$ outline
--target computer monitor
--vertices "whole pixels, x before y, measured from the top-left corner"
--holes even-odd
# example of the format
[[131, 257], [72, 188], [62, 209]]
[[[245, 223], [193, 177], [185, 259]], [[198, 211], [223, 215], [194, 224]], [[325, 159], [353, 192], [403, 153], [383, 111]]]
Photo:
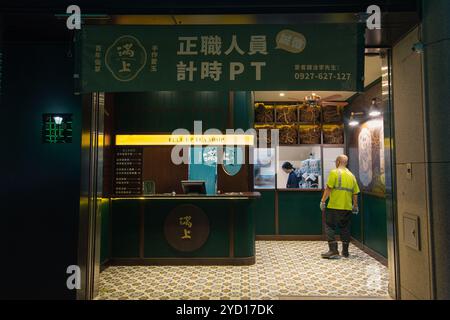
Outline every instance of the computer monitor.
[[186, 194], [206, 194], [206, 186], [205, 181], [183, 180], [185, 181], [181, 181], [183, 192]]

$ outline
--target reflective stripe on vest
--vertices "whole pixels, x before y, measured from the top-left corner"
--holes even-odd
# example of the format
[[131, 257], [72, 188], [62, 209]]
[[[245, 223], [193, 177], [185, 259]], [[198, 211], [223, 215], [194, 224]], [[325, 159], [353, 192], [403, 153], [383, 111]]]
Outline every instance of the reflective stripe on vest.
[[352, 193], [353, 195], [353, 189], [346, 188], [342, 187], [342, 174], [341, 170], [338, 170], [338, 186], [333, 189], [337, 190], [346, 191]]

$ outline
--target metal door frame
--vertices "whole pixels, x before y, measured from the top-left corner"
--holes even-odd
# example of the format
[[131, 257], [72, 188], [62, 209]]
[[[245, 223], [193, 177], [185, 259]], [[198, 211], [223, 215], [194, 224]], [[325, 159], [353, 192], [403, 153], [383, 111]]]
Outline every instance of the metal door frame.
[[82, 300], [93, 300], [98, 293], [98, 289], [100, 269], [100, 238], [101, 212], [100, 207], [102, 199], [103, 161], [102, 155], [104, 143], [104, 93], [95, 93], [83, 95], [82, 126], [82, 137], [81, 141], [82, 147], [80, 204], [78, 254], [78, 262], [81, 272], [81, 287], [77, 294], [77, 299]]

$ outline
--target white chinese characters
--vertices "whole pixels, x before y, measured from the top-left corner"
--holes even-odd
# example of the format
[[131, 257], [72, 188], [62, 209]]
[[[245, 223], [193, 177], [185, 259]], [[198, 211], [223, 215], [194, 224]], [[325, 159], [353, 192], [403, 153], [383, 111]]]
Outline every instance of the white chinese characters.
[[[177, 56], [212, 56], [219, 57], [223, 55], [227, 56], [231, 55], [248, 56], [262, 55], [263, 56], [268, 55], [267, 40], [266, 35], [252, 35], [249, 40], [248, 47], [248, 51], [244, 51], [239, 44], [237, 35], [233, 34], [228, 46], [223, 47], [223, 41], [222, 37], [217, 35], [198, 36], [182, 36], [178, 37], [178, 45]], [[217, 82], [221, 80], [223, 74], [224, 68], [223, 62], [217, 60], [196, 62], [194, 61], [186, 61], [181, 60], [176, 64], [177, 77], [177, 81], [186, 81], [193, 82], [196, 78], [196, 73], [199, 73], [196, 79], [205, 80], [210, 80]], [[236, 80], [238, 76], [244, 73], [245, 69], [244, 63], [240, 62], [230, 62], [228, 65], [228, 79], [232, 81]], [[249, 66], [254, 69], [254, 77], [258, 82], [262, 77], [262, 68], [267, 64], [264, 62], [250, 61]]]

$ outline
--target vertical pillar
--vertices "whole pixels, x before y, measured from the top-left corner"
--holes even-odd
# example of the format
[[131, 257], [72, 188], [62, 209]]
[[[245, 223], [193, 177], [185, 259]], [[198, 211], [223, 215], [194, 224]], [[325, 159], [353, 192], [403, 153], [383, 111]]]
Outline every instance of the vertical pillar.
[[422, 41], [425, 45], [424, 58], [424, 112], [426, 127], [426, 164], [428, 172], [427, 187], [429, 194], [431, 251], [432, 265], [432, 278], [434, 286], [434, 299], [450, 299], [450, 168], [450, 58], [450, 0], [422, 0], [423, 13], [422, 30]]

